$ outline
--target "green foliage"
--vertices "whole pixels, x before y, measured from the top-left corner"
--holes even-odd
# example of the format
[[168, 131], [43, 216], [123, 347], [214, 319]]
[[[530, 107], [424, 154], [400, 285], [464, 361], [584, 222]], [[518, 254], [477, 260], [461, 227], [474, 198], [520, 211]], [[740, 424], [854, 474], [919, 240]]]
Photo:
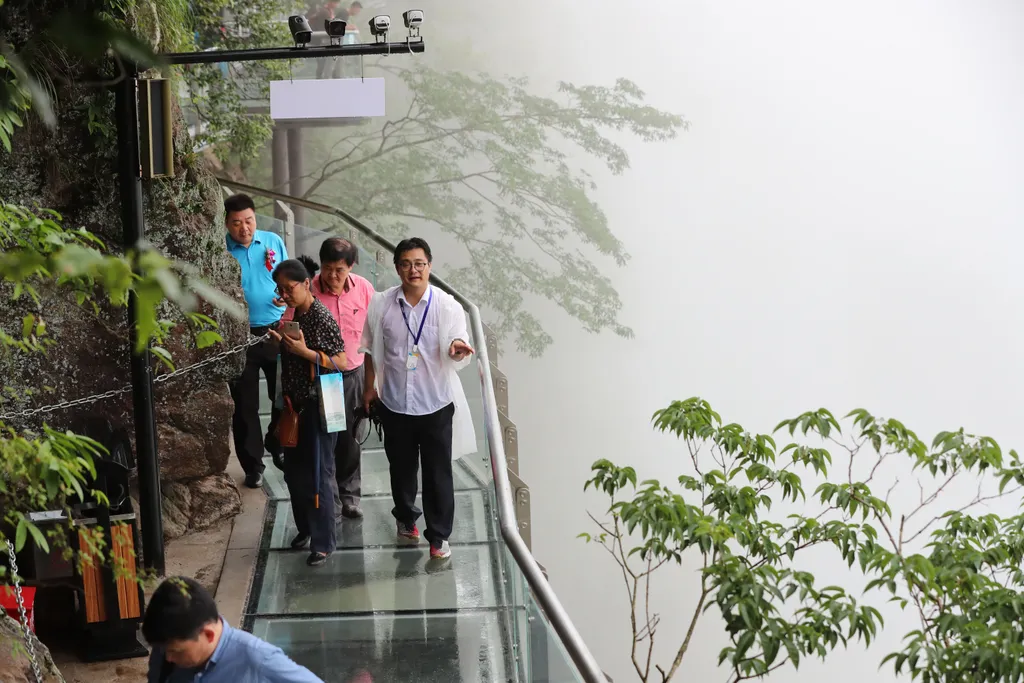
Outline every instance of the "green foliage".
[[347, 128], [332, 141], [322, 133], [305, 149], [309, 178], [306, 195], [343, 208], [395, 237], [423, 232], [423, 227], [438, 229], [461, 244], [468, 258], [452, 255], [452, 261], [469, 261], [463, 269], [445, 269], [445, 277], [488, 309], [489, 323], [502, 338], [512, 337], [519, 349], [538, 356], [552, 340], [531, 308], [537, 297], [550, 300], [592, 332], [607, 330], [628, 338], [633, 332], [619, 321], [621, 302], [606, 272], [606, 262], [624, 266], [629, 257], [594, 196], [595, 184], [580, 160], [587, 156], [618, 175], [630, 166], [627, 151], [618, 141], [624, 133], [645, 141], [668, 141], [686, 127], [682, 118], [644, 104], [644, 94], [634, 83], [621, 78], [611, 87], [560, 85], [557, 97], [539, 96], [525, 78], [498, 79], [482, 73], [437, 70], [420, 62], [406, 68], [392, 58], [367, 67], [367, 75], [385, 75], [403, 86], [394, 106], [401, 111], [385, 122]]
[[[252, 113], [247, 110], [246, 100], [269, 100], [269, 82], [287, 77], [292, 67], [288, 62], [256, 62], [247, 64], [209, 64], [181, 67], [179, 72], [187, 85], [190, 109], [194, 111], [202, 122], [195, 142], [199, 145], [213, 145], [221, 159], [246, 162], [257, 156], [271, 135], [272, 123], [269, 115]], [[191, 35], [198, 35], [190, 41], [189, 50], [225, 50], [290, 45], [291, 39], [286, 24], [279, 19], [300, 8], [301, 3], [294, 0], [196, 0], [192, 5], [189, 27]], [[220, 29], [225, 23], [231, 24], [224, 33]], [[225, 78], [222, 68], [227, 68], [229, 77]], [[225, 16], [231, 16], [231, 22], [224, 22]]]
[[[18, 434], [8, 428], [0, 426], [0, 508], [3, 512], [2, 523], [14, 530], [15, 551], [20, 551], [30, 536], [34, 543], [46, 551], [50, 550], [50, 542], [44, 534], [28, 517], [26, 512], [35, 510], [66, 509], [72, 501], [93, 498], [103, 502], [102, 494], [90, 491], [88, 495], [83, 486], [96, 475], [93, 458], [104, 452], [102, 446], [91, 439], [69, 433], [59, 433], [47, 427], [39, 434], [30, 433]], [[68, 551], [67, 536], [52, 529], [49, 537], [60, 550]], [[6, 575], [7, 568], [0, 565], [0, 579]], [[0, 534], [0, 539], [6, 543], [11, 540]]]
[[[698, 602], [670, 666], [656, 668], [663, 682], [673, 678], [686, 654], [699, 620], [712, 605], [717, 607], [731, 644], [719, 652], [718, 664], [729, 666], [731, 682], [761, 677], [788, 664], [797, 668], [806, 657], [825, 658], [835, 647], [857, 640], [867, 645], [877, 638], [884, 620], [876, 607], [858, 602], [848, 587], [822, 585], [799, 564], [802, 551], [814, 547], [832, 551], [866, 577], [865, 592], [878, 593], [917, 615], [921, 626], [907, 635], [901, 649], [884, 657], [897, 671], [925, 681], [1020, 681], [1024, 675], [1024, 646], [1020, 638], [1024, 604], [1024, 515], [1004, 519], [992, 513], [975, 519], [965, 512], [975, 506], [1022, 490], [1024, 470], [1014, 451], [1006, 459], [996, 441], [959, 431], [939, 433], [929, 446], [898, 420], [877, 418], [863, 409], [849, 412], [850, 436], [844, 440], [841, 422], [824, 408], [782, 421], [775, 430], [818, 443], [791, 442], [779, 448], [773, 435], [749, 433], [738, 424], [725, 424], [707, 402], [695, 397], [656, 412], [653, 419], [657, 429], [672, 433], [685, 442], [693, 472], [678, 477], [679, 492], [656, 481], [638, 482], [635, 470], [600, 460], [585, 488], [593, 487], [610, 499], [606, 519], [593, 518], [600, 532], [581, 536], [606, 548], [622, 569], [630, 599], [634, 641], [631, 658], [641, 681], [650, 680], [658, 616], [650, 611], [648, 587], [652, 574], [668, 562], [682, 565], [688, 555], [700, 562]], [[898, 479], [881, 498], [870, 487], [890, 464], [914, 474], [920, 496], [907, 509], [894, 514], [888, 499], [899, 483]], [[963, 505], [929, 513], [957, 479], [977, 484], [977, 494]], [[834, 472], [831, 447], [837, 447], [848, 461]], [[807, 476], [819, 482], [811, 497], [804, 490]], [[804, 512], [773, 516], [773, 505]]]
[[[144, 68], [156, 66], [159, 62], [150, 46], [125, 27], [129, 18], [120, 14], [120, 5], [129, 3], [115, 1], [110, 12], [94, 13], [71, 9], [56, 14], [42, 30], [32, 34], [16, 52], [4, 37], [0, 37], [0, 141], [9, 153], [13, 128], [22, 126], [20, 113], [32, 108], [42, 121], [51, 128], [56, 125], [52, 92], [54, 81], [72, 82], [85, 64], [102, 71], [109, 70], [109, 59], [121, 64], [128, 59]], [[0, 1], [0, 25], [3, 25], [3, 5]]]
[[[130, 293], [134, 293], [138, 304], [136, 347], [139, 351], [151, 342], [160, 343], [170, 329], [169, 322], [159, 318], [161, 304], [166, 299], [186, 312], [197, 331], [209, 330], [214, 320], [195, 313], [200, 297], [236, 316], [244, 315], [240, 306], [229, 297], [204, 283], [193, 266], [168, 260], [154, 250], [146, 249], [123, 256], [106, 254], [103, 242], [84, 229], [66, 229], [60, 224], [61, 216], [52, 210], [33, 211], [0, 201], [0, 279], [13, 285], [13, 301], [27, 293], [38, 307], [41, 303], [37, 283], [52, 284], [73, 292], [79, 305], [89, 304], [97, 314], [99, 310], [94, 294], [101, 291], [107, 303], [117, 307], [127, 307]], [[169, 359], [166, 355], [158, 353], [158, 357]]]
[[[109, 254], [103, 242], [86, 230], [65, 227], [57, 211], [21, 206], [0, 200], [0, 290], [10, 303], [29, 310], [17, 330], [0, 329], [0, 355], [44, 354], [57, 342], [47, 336], [44, 301], [53, 296], [68, 296], [97, 315], [124, 308], [132, 296], [137, 304], [136, 350], [165, 339], [174, 324], [160, 316], [172, 307], [182, 310], [199, 349], [221, 341], [214, 319], [195, 311], [201, 299], [240, 318], [243, 312], [234, 301], [202, 281], [195, 266], [170, 261], [145, 245], [125, 255]], [[158, 49], [185, 47], [186, 27], [179, 20], [190, 6], [187, 0], [110, 0], [100, 14], [58, 14], [41, 32], [20, 44], [18, 52], [0, 35], [0, 144], [10, 153], [14, 132], [24, 125], [25, 114], [32, 108], [47, 126], [54, 127], [57, 118], [50, 87], [55, 80], [78, 86], [83, 73], [130, 59], [144, 67], [158, 64], [150, 47], [127, 28], [148, 26], [136, 11], [151, 11], [152, 45]], [[56, 547], [70, 558], [69, 538], [81, 538], [87, 551], [79, 556], [81, 562], [112, 564], [117, 576], [127, 568], [107, 556], [101, 531], [72, 527], [72, 504], [91, 500], [105, 502], [103, 495], [88, 488], [95, 473], [93, 459], [103, 451], [99, 443], [78, 435], [56, 431], [44, 423], [39, 429], [16, 430], [0, 421], [0, 548], [21, 548], [30, 540], [45, 549]], [[105, 113], [110, 99], [102, 89], [97, 89], [97, 97], [87, 102], [89, 132], [108, 137], [113, 133]], [[63, 510], [67, 525], [51, 525], [46, 535], [27, 516], [37, 510]], [[35, 388], [22, 391], [5, 382], [0, 407], [38, 393]], [[156, 345], [153, 355], [173, 369], [170, 353]], [[5, 8], [0, 0], [0, 24], [5, 24]], [[0, 566], [0, 578], [10, 580], [5, 568]]]
[[[200, 349], [220, 341], [214, 319], [193, 311], [201, 297], [239, 316], [243, 313], [231, 299], [199, 280], [193, 267], [169, 261], [148, 248], [127, 256], [104, 254], [102, 242], [86, 230], [65, 228], [58, 213], [47, 210], [35, 211], [0, 201], [0, 280], [9, 288], [11, 301], [28, 296], [36, 309], [43, 309], [43, 295], [58, 289], [71, 293], [79, 303], [99, 312], [99, 304], [123, 308], [133, 293], [138, 303], [137, 347], [160, 342], [170, 331], [170, 322], [159, 319], [159, 311], [167, 300], [184, 309]], [[16, 431], [0, 423], [0, 509], [3, 523], [15, 530], [14, 544], [19, 550], [29, 537], [43, 547], [49, 547], [45, 535], [26, 517], [29, 511], [63, 509], [70, 521], [72, 503], [102, 496], [84, 488], [94, 475], [93, 458], [102, 451], [98, 443], [71, 433], [60, 433], [43, 424], [42, 431]], [[27, 314], [19, 330], [0, 330], [0, 353], [45, 353], [54, 343], [46, 335], [46, 326], [41, 314]], [[85, 541], [96, 561], [105, 562], [102, 535], [86, 534]], [[48, 539], [69, 556], [68, 537], [63, 528], [53, 528]], [[157, 345], [154, 355], [172, 368], [170, 354]], [[7, 392], [0, 405], [17, 397]], [[0, 542], [10, 541], [0, 527]]]
[[31, 101], [28, 92], [17, 80], [11, 63], [6, 56], [0, 54], [0, 143], [7, 152], [11, 152], [11, 139], [14, 135], [15, 129], [23, 126], [22, 116], [31, 106]]

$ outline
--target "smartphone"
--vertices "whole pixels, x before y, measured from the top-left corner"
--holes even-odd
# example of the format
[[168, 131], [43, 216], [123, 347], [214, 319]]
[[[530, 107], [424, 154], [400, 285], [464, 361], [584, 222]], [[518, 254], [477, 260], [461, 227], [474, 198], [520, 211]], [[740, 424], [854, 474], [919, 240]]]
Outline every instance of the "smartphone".
[[282, 325], [282, 330], [283, 334], [293, 339], [299, 339], [300, 335], [300, 324], [294, 321], [285, 321]]

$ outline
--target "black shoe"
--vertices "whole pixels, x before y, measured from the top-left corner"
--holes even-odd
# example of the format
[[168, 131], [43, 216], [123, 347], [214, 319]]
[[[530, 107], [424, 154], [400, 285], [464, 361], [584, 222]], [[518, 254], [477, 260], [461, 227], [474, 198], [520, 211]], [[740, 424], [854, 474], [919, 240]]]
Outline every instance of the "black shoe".
[[310, 536], [306, 534], [301, 534], [301, 533], [294, 537], [290, 544], [290, 547], [295, 550], [299, 550], [303, 549], [307, 547], [310, 541]]
[[363, 516], [363, 511], [356, 505], [350, 504], [346, 504], [341, 507], [343, 517], [350, 519], [361, 519]]
[[245, 486], [251, 489], [260, 489], [263, 485], [263, 478], [262, 473], [250, 473], [245, 476], [245, 480], [244, 482]]
[[275, 467], [283, 473], [285, 469], [284, 457], [282, 453], [272, 454], [272, 461]]
[[307, 565], [311, 567], [317, 567], [325, 564], [330, 555], [329, 553], [312, 552], [307, 559]]

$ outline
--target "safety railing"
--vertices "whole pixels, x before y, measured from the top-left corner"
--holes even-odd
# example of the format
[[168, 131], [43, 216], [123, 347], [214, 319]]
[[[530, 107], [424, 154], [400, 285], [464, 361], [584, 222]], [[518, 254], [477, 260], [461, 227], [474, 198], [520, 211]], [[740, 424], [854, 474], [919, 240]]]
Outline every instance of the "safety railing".
[[[587, 683], [605, 683], [607, 679], [581, 637], [530, 550], [529, 505], [529, 489], [519, 477], [517, 436], [515, 426], [508, 417], [507, 378], [496, 368], [497, 350], [496, 336], [485, 327], [478, 306], [433, 273], [431, 283], [452, 296], [467, 310], [472, 334], [476, 342], [487, 463], [493, 482], [494, 501], [500, 534], [509, 555], [524, 582], [512, 576], [504, 576], [505, 589], [528, 618], [509, 625], [514, 648], [520, 649], [520, 658], [527, 659], [522, 650], [540, 649], [549, 652], [547, 670], [538, 676], [531, 676], [529, 663], [519, 662], [526, 669], [520, 680], [529, 681], [535, 678], [553, 681], [583, 680]], [[358, 234], [370, 240], [375, 247], [370, 264], [363, 263], [364, 274], [374, 281], [396, 247], [393, 243], [342, 209], [221, 178], [221, 186], [292, 207], [299, 207], [340, 219]], [[551, 650], [561, 650], [568, 658], [550, 657]], [[296, 241], [301, 239], [299, 227], [291, 225]], [[296, 247], [294, 253], [316, 253], [309, 250]], [[570, 661], [576, 670], [567, 671]]]

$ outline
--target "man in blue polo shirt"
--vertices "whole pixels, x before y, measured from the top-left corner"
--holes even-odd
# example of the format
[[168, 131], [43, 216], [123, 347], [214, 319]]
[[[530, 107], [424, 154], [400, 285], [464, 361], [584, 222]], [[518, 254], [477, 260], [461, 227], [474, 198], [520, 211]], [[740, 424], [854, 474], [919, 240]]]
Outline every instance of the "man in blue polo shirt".
[[249, 633], [232, 628], [220, 615], [214, 598], [196, 580], [186, 577], [171, 577], [159, 586], [150, 600], [142, 624], [143, 635], [151, 649], [147, 683], [324, 683], [321, 679], [306, 668], [294, 662], [279, 648], [257, 638]]
[[[248, 195], [237, 194], [225, 199], [227, 237], [226, 248], [241, 266], [241, 282], [248, 308], [251, 333], [261, 337], [280, 320], [286, 307], [275, 305], [276, 285], [271, 275], [278, 264], [288, 259], [284, 243], [277, 234], [256, 229], [255, 204]], [[248, 348], [243, 373], [230, 385], [235, 407], [232, 426], [236, 454], [245, 473], [245, 486], [260, 489], [262, 482], [264, 448], [276, 458], [280, 458], [281, 448], [274, 433], [278, 418], [278, 408], [273, 408], [269, 429], [264, 439], [259, 417], [259, 375], [262, 370], [266, 378], [269, 397], [273, 403], [276, 389], [277, 348], [268, 340]]]

